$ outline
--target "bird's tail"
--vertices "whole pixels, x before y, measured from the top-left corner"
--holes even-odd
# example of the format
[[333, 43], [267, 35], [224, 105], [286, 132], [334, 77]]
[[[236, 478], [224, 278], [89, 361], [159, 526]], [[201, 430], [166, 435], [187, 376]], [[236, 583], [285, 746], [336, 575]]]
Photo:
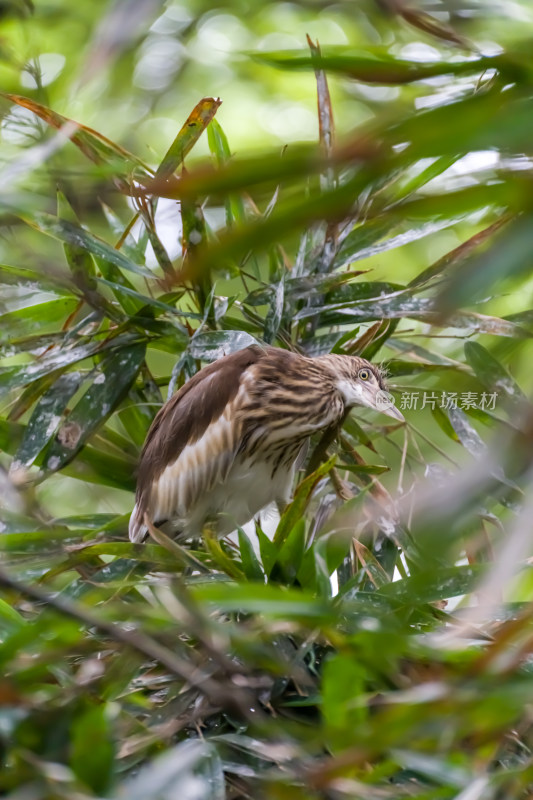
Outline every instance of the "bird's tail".
[[140, 510], [137, 504], [135, 504], [129, 522], [129, 539], [134, 543], [142, 543], [146, 537], [147, 531], [147, 527], [144, 523], [140, 515]]

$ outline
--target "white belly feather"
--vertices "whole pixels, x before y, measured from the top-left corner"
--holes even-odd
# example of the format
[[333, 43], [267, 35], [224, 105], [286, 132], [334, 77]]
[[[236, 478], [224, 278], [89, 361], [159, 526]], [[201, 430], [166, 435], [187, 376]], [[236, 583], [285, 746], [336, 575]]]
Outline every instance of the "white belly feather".
[[206, 491], [197, 501], [181, 528], [186, 535], [198, 535], [206, 521], [212, 518], [217, 518], [217, 533], [223, 536], [248, 522], [262, 509], [274, 501], [285, 503], [290, 500], [294, 471], [294, 466], [278, 469], [272, 481], [272, 463], [256, 462], [252, 464], [250, 459], [243, 459], [238, 456], [232, 466], [224, 483], [215, 485], [210, 491]]

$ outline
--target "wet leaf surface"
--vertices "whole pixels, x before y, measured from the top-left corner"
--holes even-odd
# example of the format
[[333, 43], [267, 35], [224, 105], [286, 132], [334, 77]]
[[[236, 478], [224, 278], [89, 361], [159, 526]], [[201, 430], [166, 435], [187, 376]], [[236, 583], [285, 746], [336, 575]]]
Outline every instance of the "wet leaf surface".
[[131, 348], [124, 348], [116, 353], [108, 354], [102, 361], [99, 368], [93, 376], [91, 385], [69, 415], [62, 422], [53, 440], [45, 452], [43, 462], [47, 470], [56, 471], [74, 458], [76, 454], [89, 438], [108, 418], [125, 397], [143, 362], [145, 354], [145, 345], [137, 345]]

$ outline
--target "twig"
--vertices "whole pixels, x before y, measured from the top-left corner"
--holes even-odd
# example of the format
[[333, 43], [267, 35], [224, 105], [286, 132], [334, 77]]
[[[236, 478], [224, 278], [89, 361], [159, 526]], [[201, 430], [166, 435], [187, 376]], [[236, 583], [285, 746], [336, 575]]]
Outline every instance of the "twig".
[[125, 629], [119, 624], [103, 620], [78, 604], [64, 598], [52, 595], [35, 586], [31, 586], [11, 576], [0, 568], [0, 585], [16, 591], [33, 601], [45, 604], [64, 615], [76, 619], [88, 627], [92, 627], [107, 635], [113, 640], [131, 648], [152, 660], [156, 660], [170, 672], [200, 690], [214, 705], [231, 710], [250, 720], [257, 721], [260, 717], [260, 710], [256, 707], [255, 699], [247, 692], [232, 686], [231, 690], [226, 686], [220, 685], [214, 680], [142, 632]]

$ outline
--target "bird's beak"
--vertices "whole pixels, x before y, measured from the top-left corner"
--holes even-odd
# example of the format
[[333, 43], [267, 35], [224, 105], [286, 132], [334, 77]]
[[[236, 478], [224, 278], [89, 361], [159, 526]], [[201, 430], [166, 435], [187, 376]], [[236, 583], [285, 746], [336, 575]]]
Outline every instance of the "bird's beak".
[[383, 413], [389, 416], [402, 422], [405, 422], [405, 418], [399, 409], [395, 408], [397, 407], [393, 405], [386, 409], [382, 408], [378, 409]]
[[404, 416], [396, 407], [393, 395], [377, 386], [372, 384], [363, 384], [360, 399], [361, 403], [371, 408], [397, 420], [404, 422], [405, 420]]

